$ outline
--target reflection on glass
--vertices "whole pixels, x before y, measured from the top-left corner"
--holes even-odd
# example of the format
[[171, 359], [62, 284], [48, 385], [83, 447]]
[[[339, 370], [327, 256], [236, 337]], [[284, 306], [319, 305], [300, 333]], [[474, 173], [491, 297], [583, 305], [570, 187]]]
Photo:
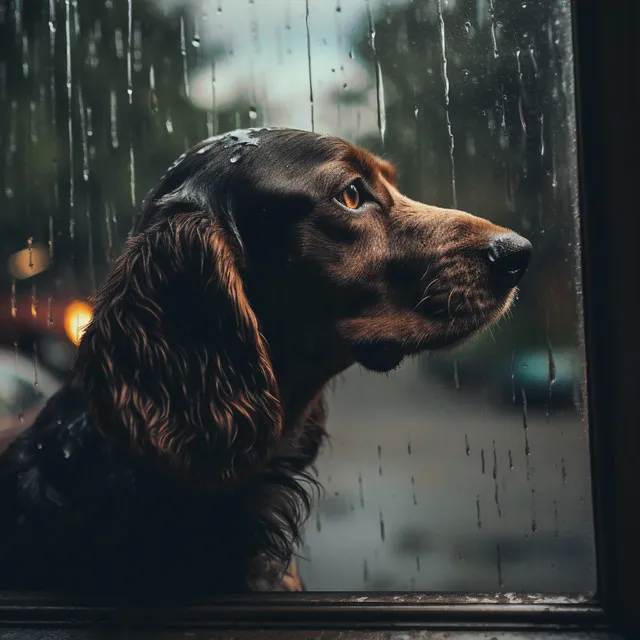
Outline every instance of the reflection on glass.
[[3, 350], [43, 382], [35, 395], [16, 404], [23, 378], [6, 376], [3, 420], [9, 406], [16, 416], [2, 433], [24, 426], [42, 394], [52, 393], [70, 365], [69, 340], [76, 341], [82, 325], [70, 329], [69, 308], [95, 290], [128, 233], [139, 201], [177, 155], [203, 137], [238, 127], [283, 125], [337, 134], [386, 157], [397, 165], [400, 189], [417, 200], [467, 210], [526, 234], [537, 249], [512, 317], [464, 347], [448, 353], [418, 358], [386, 378], [351, 369], [335, 386], [330, 409], [331, 448], [319, 459], [319, 475], [327, 491], [309, 521], [301, 568], [309, 590], [414, 590], [588, 592], [595, 588], [588, 445], [583, 396], [584, 358], [581, 341], [577, 246], [574, 101], [568, 0], [495, 3], [491, 0], [308, 0], [182, 0], [107, 2], [99, 3], [17, 3], [15, 12], [2, 15], [9, 28], [0, 69], [0, 111], [7, 133], [0, 139], [2, 234]]

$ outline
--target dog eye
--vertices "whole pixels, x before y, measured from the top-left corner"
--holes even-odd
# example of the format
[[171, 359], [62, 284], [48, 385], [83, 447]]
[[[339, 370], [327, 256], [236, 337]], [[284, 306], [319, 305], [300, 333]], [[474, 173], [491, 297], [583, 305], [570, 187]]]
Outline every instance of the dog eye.
[[356, 185], [352, 183], [343, 191], [340, 197], [341, 203], [349, 209], [358, 209], [362, 202], [362, 198], [360, 193]]

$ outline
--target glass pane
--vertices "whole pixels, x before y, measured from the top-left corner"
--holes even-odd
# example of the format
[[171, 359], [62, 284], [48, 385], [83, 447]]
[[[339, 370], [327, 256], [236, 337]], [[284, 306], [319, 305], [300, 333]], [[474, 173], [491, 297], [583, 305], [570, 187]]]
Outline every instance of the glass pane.
[[[103, 280], [130, 230], [140, 201], [178, 155], [203, 138], [240, 127], [283, 126], [337, 134], [395, 163], [400, 191], [421, 202], [465, 210], [521, 233], [532, 241], [535, 253], [512, 313], [493, 328], [460, 348], [416, 357], [386, 377], [353, 366], [331, 387], [328, 428], [333, 441], [316, 462], [326, 495], [315, 503], [301, 550], [300, 570], [309, 590], [416, 590], [420, 591], [590, 593], [596, 585], [581, 319], [571, 18], [569, 0], [307, 0], [133, 0], [16, 2], [1, 10], [0, 110], [6, 133], [0, 138], [2, 289], [2, 351], [16, 366], [2, 369], [2, 425], [9, 406], [16, 418], [0, 428], [0, 434], [16, 433], [30, 424], [38, 394], [52, 395], [69, 373], [75, 347], [90, 313], [83, 303]], [[23, 392], [25, 360], [33, 373], [34, 396], [13, 402]]]

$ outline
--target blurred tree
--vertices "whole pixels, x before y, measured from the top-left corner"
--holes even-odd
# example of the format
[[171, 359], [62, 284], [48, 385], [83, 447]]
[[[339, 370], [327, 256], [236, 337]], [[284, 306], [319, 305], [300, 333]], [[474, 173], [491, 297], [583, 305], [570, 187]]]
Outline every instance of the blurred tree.
[[[9, 134], [0, 140], [0, 173], [3, 183], [0, 198], [3, 230], [0, 257], [5, 263], [10, 254], [25, 247], [29, 236], [51, 247], [54, 269], [29, 279], [28, 284], [78, 295], [89, 295], [100, 280], [129, 232], [136, 210], [145, 193], [178, 155], [203, 137], [239, 126], [249, 126], [248, 110], [244, 102], [209, 114], [194, 107], [188, 99], [188, 70], [200, 64], [201, 58], [214, 63], [221, 50], [186, 40], [185, 14], [175, 11], [166, 15], [145, 0], [132, 3], [131, 17], [126, 2], [107, 0], [101, 3], [51, 2], [43, 0], [29, 3], [8, 3], [2, 12], [0, 24], [0, 114]], [[2, 288], [9, 290], [7, 269], [1, 269]]]

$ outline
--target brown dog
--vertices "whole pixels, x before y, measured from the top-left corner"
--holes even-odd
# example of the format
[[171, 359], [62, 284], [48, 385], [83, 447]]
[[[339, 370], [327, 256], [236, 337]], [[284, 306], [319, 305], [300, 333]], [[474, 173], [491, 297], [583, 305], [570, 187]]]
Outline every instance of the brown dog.
[[530, 258], [531, 244], [514, 233], [466, 213], [421, 204], [399, 193], [392, 165], [340, 139], [306, 132], [279, 129], [239, 131], [202, 142], [175, 163], [148, 197], [136, 229], [95, 298], [94, 317], [80, 344], [73, 380], [52, 399], [36, 421], [0, 458], [0, 574], [6, 586], [65, 587], [113, 591], [233, 591], [300, 588], [295, 566], [282, 581], [309, 505], [307, 468], [316, 457], [325, 434], [323, 389], [331, 378], [356, 362], [374, 371], [390, 371], [408, 355], [455, 344], [498, 319], [509, 306]]

